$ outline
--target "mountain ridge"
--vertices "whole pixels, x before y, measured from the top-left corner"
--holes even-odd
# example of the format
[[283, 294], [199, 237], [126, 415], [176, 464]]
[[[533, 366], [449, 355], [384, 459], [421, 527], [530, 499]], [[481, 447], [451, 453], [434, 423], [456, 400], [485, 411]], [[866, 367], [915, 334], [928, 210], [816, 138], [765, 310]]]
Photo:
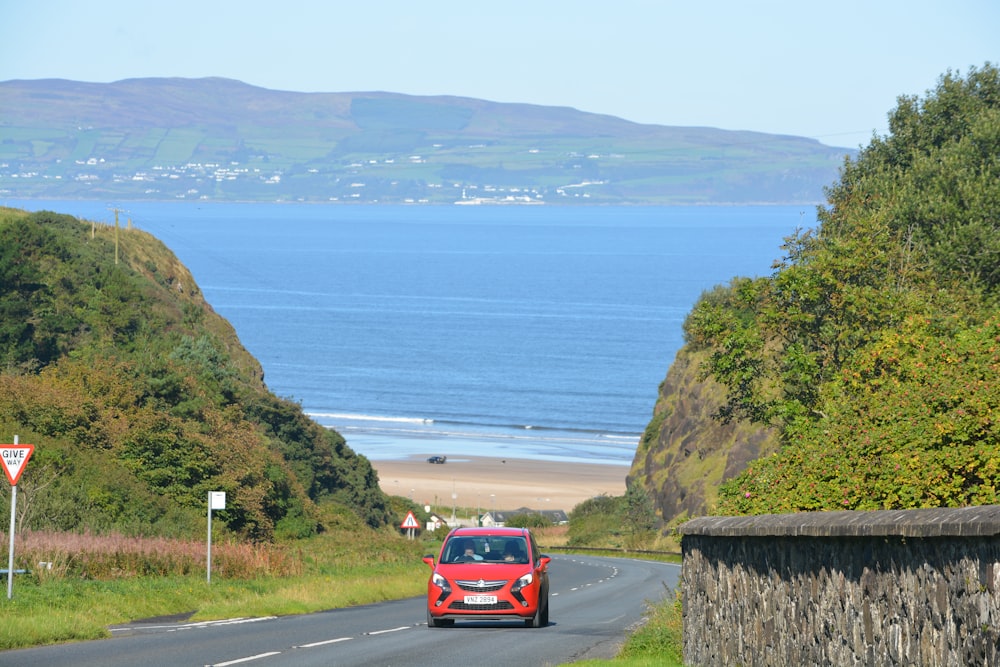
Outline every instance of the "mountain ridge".
[[482, 100], [449, 95], [417, 96], [379, 91], [339, 93], [276, 91], [220, 77], [127, 79], [107, 84], [55, 79], [0, 81], [4, 112], [0, 127], [0, 196], [19, 198], [191, 199], [229, 201], [298, 201], [384, 203], [552, 203], [675, 204], [818, 203], [850, 150], [825, 146], [814, 139], [700, 127], [673, 127], [645, 124], [569, 108]]

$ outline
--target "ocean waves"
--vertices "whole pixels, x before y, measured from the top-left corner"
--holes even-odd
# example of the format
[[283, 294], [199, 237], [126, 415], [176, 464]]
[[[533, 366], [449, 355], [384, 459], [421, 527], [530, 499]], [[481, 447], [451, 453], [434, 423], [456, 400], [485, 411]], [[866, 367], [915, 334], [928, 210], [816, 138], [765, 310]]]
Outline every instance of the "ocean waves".
[[453, 457], [468, 456], [485, 456], [596, 463], [615, 465], [631, 465], [640, 434], [602, 432], [593, 430], [541, 427], [525, 424], [486, 424], [425, 417], [405, 417], [323, 412], [308, 412], [309, 416], [321, 424], [342, 434], [352, 448], [374, 460], [396, 459], [437, 454]]

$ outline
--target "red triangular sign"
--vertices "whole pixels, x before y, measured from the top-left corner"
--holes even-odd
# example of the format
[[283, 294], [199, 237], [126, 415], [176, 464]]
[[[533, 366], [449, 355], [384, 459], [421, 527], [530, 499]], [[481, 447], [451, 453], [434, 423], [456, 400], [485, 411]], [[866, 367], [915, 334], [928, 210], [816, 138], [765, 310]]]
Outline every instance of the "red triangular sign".
[[406, 517], [401, 525], [401, 528], [419, 528], [419, 523], [416, 518], [412, 511], [409, 511]]
[[5, 444], [0, 446], [0, 459], [7, 477], [12, 486], [16, 486], [27, 462], [30, 458], [34, 450], [34, 446], [29, 444]]

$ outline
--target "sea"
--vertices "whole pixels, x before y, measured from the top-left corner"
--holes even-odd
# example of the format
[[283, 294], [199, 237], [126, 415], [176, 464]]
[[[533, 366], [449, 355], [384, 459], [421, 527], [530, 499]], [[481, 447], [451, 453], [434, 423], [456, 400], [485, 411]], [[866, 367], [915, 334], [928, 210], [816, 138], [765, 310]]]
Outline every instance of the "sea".
[[135, 202], [4, 200], [3, 205], [30, 210], [50, 210], [110, 224], [138, 227], [160, 238], [187, 266], [213, 309], [232, 323], [244, 346], [261, 362], [270, 391], [297, 402], [315, 420], [342, 433], [353, 450], [375, 461], [416, 456], [482, 456], [631, 465], [640, 436], [651, 418], [659, 387], [683, 341], [682, 323], [701, 294], [736, 277], [770, 275], [784, 239], [798, 228], [816, 227], [815, 206], [574, 207], [501, 205], [465, 206], [326, 205], [281, 203]]

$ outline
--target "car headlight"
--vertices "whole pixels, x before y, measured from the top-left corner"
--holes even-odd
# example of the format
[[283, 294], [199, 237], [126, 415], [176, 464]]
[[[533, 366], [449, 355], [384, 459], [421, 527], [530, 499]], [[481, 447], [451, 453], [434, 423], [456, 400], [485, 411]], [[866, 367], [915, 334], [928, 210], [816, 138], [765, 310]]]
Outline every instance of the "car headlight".
[[516, 592], [530, 585], [533, 581], [533, 574], [529, 572], [518, 579], [515, 583], [511, 588], [512, 592]]
[[447, 580], [443, 576], [436, 572], [434, 572], [431, 578], [431, 582], [436, 586], [440, 588], [445, 591], [451, 591], [450, 586]]

